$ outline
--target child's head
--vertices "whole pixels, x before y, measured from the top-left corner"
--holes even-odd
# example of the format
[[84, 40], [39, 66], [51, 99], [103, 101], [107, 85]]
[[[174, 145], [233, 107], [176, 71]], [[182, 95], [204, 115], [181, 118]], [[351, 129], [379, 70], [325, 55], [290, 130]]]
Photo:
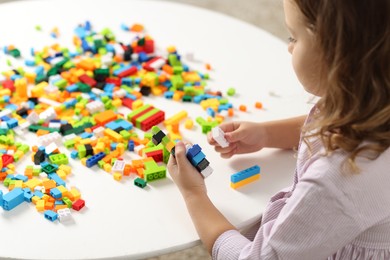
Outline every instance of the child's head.
[[292, 52], [294, 68], [299, 79], [307, 91], [321, 97], [317, 105], [319, 112], [314, 123], [309, 126], [305, 131], [312, 131], [316, 128], [317, 135], [322, 137], [328, 152], [341, 148], [351, 154], [350, 158], [352, 162], [357, 154], [362, 151], [357, 147], [364, 141], [370, 142], [371, 146], [365, 146], [368, 150], [373, 151], [378, 155], [390, 146], [390, 0], [284, 0], [286, 22], [292, 35], [288, 51]]

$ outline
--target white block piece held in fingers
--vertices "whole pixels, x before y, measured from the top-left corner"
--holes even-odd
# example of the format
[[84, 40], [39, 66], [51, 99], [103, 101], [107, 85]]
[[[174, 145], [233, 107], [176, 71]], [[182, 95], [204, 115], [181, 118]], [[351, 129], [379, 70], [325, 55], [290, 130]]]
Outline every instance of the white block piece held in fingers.
[[212, 129], [212, 136], [215, 141], [223, 148], [228, 147], [229, 145], [229, 143], [224, 136], [224, 134], [223, 130], [219, 127], [217, 126]]

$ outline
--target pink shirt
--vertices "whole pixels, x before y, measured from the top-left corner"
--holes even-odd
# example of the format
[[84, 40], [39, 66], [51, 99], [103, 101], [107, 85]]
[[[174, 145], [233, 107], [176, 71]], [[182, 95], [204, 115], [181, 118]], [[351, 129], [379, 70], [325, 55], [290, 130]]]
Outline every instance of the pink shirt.
[[302, 141], [298, 150], [297, 166], [292, 187], [283, 190], [272, 197], [262, 216], [261, 225], [250, 230], [253, 236], [245, 236], [234, 230], [225, 231], [215, 242], [212, 252], [212, 258], [224, 260], [235, 259], [286, 259], [290, 260], [321, 259], [370, 259], [375, 260], [384, 259], [390, 259], [390, 148], [375, 160], [360, 158], [356, 160], [361, 170], [360, 174], [348, 174], [340, 172], [341, 166], [346, 157], [345, 153], [338, 151], [327, 157], [322, 156], [324, 149], [319, 139], [312, 144], [312, 154], [310, 158], [307, 145]]

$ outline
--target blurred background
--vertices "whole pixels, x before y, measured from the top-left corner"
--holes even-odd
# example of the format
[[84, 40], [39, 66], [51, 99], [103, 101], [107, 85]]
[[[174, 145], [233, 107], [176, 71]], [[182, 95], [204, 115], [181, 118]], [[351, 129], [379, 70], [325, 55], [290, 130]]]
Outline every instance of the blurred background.
[[[228, 15], [229, 16], [246, 22], [262, 29], [270, 33], [283, 41], [286, 41], [288, 34], [284, 25], [283, 4], [283, 0], [200, 0], [158, 0], [161, 1], [168, 1], [176, 3], [189, 5], [203, 8]], [[157, 257], [150, 258], [147, 260], [207, 260], [211, 259], [207, 252], [202, 245], [200, 245], [189, 249], [178, 252]], [[16, 1], [18, 0], [0, 0], [0, 3]]]

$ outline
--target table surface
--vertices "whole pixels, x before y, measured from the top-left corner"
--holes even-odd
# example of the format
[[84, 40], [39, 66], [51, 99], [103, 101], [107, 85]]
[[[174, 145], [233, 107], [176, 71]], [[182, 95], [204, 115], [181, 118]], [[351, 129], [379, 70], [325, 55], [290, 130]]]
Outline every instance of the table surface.
[[[174, 45], [183, 56], [183, 61], [192, 68], [205, 72], [205, 62], [213, 66], [207, 86], [213, 90], [221, 90], [224, 94], [229, 87], [235, 87], [238, 94], [228, 99], [236, 108], [242, 104], [248, 105], [248, 112], [236, 111], [233, 120], [267, 121], [305, 114], [311, 106], [309, 97], [299, 84], [292, 70], [286, 44], [273, 36], [253, 26], [221, 14], [189, 6], [161, 1], [111, 0], [57, 1], [25, 1], [0, 4], [0, 47], [13, 44], [23, 50], [33, 47], [38, 48], [57, 42], [71, 47], [72, 31], [78, 24], [89, 20], [96, 29], [111, 28], [120, 40], [131, 42], [130, 34], [119, 29], [121, 24], [141, 23], [155, 40], [159, 52], [164, 52], [167, 46]], [[124, 258], [134, 259], [145, 258], [189, 248], [201, 243], [179, 192], [169, 176], [165, 179], [150, 183], [146, 189], [136, 188], [132, 183], [134, 176], [128, 177], [119, 182], [115, 181], [112, 176], [96, 167], [89, 169], [81, 165], [80, 161], [69, 159], [74, 173], [67, 181], [67, 186], [74, 186], [79, 189], [88, 206], [79, 212], [73, 212], [73, 222], [66, 224], [49, 222], [30, 204], [24, 203], [11, 211], [0, 210], [0, 258], [21, 259], [87, 259]], [[215, 171], [206, 181], [210, 198], [231, 223], [240, 228], [247, 226], [258, 218], [273, 194], [291, 183], [295, 165], [294, 152], [270, 149], [248, 155], [241, 155], [228, 160], [222, 159], [208, 144], [200, 129], [198, 125], [193, 131], [181, 127], [181, 132], [187, 142], [199, 143]], [[206, 114], [199, 105], [170, 101], [160, 97], [148, 97], [143, 100], [165, 111], [168, 118], [184, 108], [192, 119]], [[235, 190], [230, 187], [230, 175], [256, 164], [261, 167], [261, 180]], [[32, 165], [29, 155], [18, 164], [17, 168], [21, 173], [26, 165]], [[55, 25], [59, 28], [61, 36], [57, 40], [50, 37], [49, 32]], [[37, 139], [30, 135], [18, 138], [21, 142], [35, 144]], [[264, 109], [260, 110], [254, 108], [255, 101], [264, 103]], [[193, 53], [195, 60], [185, 60], [188, 53]], [[4, 68], [6, 58], [2, 53], [0, 62]], [[126, 160], [135, 159], [136, 155], [126, 154]], [[34, 29], [35, 25], [42, 25], [41, 33]], [[60, 151], [69, 153], [63, 146]], [[0, 190], [8, 190], [1, 184]]]

